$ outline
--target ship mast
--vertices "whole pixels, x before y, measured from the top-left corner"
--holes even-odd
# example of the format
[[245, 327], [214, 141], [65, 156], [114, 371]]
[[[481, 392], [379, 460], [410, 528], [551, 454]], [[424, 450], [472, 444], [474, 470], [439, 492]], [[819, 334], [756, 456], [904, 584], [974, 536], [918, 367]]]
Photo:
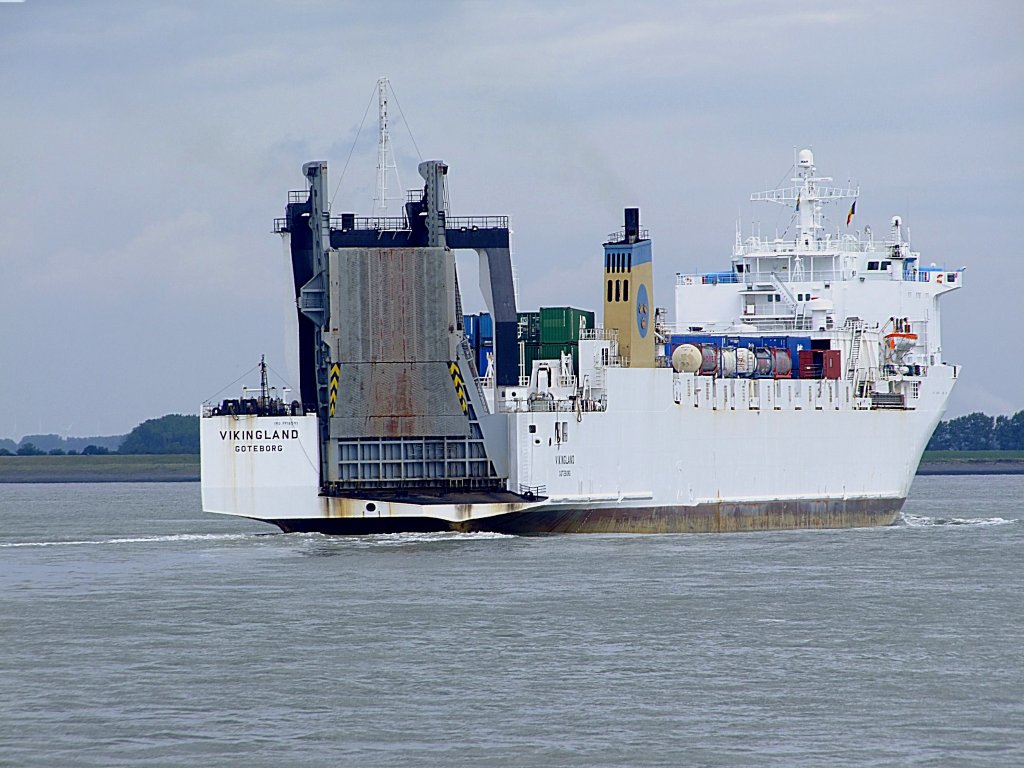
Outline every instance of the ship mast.
[[265, 355], [261, 355], [261, 358], [259, 366], [260, 370], [260, 398], [259, 405], [262, 413], [269, 407], [270, 401], [270, 393], [268, 380], [267, 367], [265, 360]]
[[791, 180], [794, 186], [755, 193], [750, 197], [750, 201], [764, 201], [787, 205], [791, 203], [795, 204], [795, 212], [799, 233], [796, 244], [796, 251], [817, 250], [816, 243], [823, 229], [823, 203], [848, 198], [858, 198], [859, 188], [846, 188], [827, 186], [826, 183], [834, 180], [830, 177], [816, 177], [813, 153], [808, 148], [799, 151], [796, 165], [798, 174]]
[[377, 190], [374, 207], [376, 216], [387, 217], [389, 201], [398, 200], [397, 196], [388, 196], [388, 177], [390, 173], [394, 173], [397, 184], [396, 188], [401, 190], [401, 184], [391, 144], [388, 122], [388, 94], [390, 87], [388, 78], [382, 77], [377, 80], [378, 94], [378, 148], [377, 171]]

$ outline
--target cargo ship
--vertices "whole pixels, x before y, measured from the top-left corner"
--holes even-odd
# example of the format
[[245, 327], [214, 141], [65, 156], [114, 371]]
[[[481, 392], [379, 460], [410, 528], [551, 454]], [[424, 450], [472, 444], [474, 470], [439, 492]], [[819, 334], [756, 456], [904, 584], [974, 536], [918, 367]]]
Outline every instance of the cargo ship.
[[[625, 208], [621, 227], [595, 246], [593, 269], [601, 274], [600, 313], [565, 306], [526, 311], [517, 305], [507, 216], [455, 216], [448, 210], [447, 165], [439, 160], [419, 164], [423, 185], [407, 195], [401, 216], [362, 217], [329, 211], [326, 162], [304, 165], [305, 189], [292, 192], [274, 229], [286, 241], [293, 275], [299, 357], [294, 398], [262, 386], [240, 398], [204, 404], [201, 419], [203, 509], [265, 521], [288, 531], [352, 534], [437, 531], [488, 531], [514, 534], [715, 532], [888, 525], [897, 520], [925, 446], [943, 413], [959, 368], [943, 360], [939, 298], [961, 287], [964, 271], [923, 265], [897, 215], [882, 238], [853, 227], [859, 191], [818, 175], [811, 152], [803, 149], [794, 160], [791, 185], [754, 194], [750, 199], [789, 208], [788, 237], [736, 236], [731, 261], [723, 271], [675, 275], [673, 316], [655, 304], [652, 240], [636, 208]], [[475, 250], [486, 313], [464, 315], [454, 251]]]

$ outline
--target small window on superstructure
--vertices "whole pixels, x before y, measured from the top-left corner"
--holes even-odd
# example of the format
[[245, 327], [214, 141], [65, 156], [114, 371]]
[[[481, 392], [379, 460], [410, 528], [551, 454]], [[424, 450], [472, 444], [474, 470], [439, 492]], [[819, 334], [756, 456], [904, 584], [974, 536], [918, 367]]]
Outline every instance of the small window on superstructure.
[[867, 265], [867, 271], [878, 271], [879, 267], [879, 261], [869, 261]]
[[891, 263], [890, 261], [884, 261], [882, 262], [881, 263], [881, 270], [886, 271], [890, 269]]
[[616, 279], [615, 284], [615, 301], [619, 301], [621, 296], [621, 281]]
[[628, 302], [629, 300], [629, 282], [628, 278], [623, 281], [623, 301]]
[[774, 297], [775, 302], [781, 302], [781, 295], [779, 294], [775, 294]]
[[740, 273], [744, 272], [744, 265], [742, 264], [737, 264], [736, 267], [736, 273]]
[[537, 429], [536, 425], [535, 424], [531, 424], [530, 426], [529, 424], [529, 433], [532, 433], [530, 434], [536, 433]]

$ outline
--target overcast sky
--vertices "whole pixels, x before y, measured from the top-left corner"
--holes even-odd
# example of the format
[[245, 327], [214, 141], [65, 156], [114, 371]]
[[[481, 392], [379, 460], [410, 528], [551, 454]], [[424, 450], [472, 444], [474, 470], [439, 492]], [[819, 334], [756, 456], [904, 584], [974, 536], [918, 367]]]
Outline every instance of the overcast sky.
[[[42, 432], [78, 435], [115, 434], [168, 412], [190, 413], [266, 355], [274, 369], [286, 372], [284, 319], [290, 290], [287, 257], [272, 227], [307, 160], [328, 159], [335, 210], [371, 214], [375, 175], [375, 100], [343, 179], [341, 175], [379, 76], [389, 76], [411, 133], [393, 108], [392, 131], [403, 187], [415, 187], [418, 156], [447, 160], [453, 215], [511, 215], [522, 308], [561, 304], [600, 308], [601, 242], [621, 224], [623, 206], [637, 205], [654, 242], [656, 305], [671, 307], [674, 272], [728, 268], [737, 218], [770, 231], [786, 223], [776, 208], [747, 202], [750, 193], [784, 181], [796, 147], [813, 147], [819, 172], [861, 186], [857, 220], [884, 234], [892, 214], [902, 214], [925, 263], [968, 268], [964, 289], [943, 298], [944, 353], [965, 366], [948, 413], [1011, 413], [1024, 407], [1020, 210], [1024, 203], [1024, 2], [771, 2], [756, 0], [549, 3], [248, 2], [25, 2], [0, 6], [0, 438]], [[465, 290], [467, 310], [482, 308], [477, 289]]]

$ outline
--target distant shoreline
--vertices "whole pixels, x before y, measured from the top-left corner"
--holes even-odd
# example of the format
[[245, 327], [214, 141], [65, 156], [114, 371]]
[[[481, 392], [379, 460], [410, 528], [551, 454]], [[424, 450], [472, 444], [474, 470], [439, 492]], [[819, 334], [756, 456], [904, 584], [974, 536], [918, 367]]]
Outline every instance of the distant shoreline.
[[0, 456], [0, 483], [93, 483], [116, 482], [197, 482], [200, 478], [199, 455], [109, 455], [41, 456]]
[[[200, 482], [199, 455], [81, 455], [75, 456], [0, 456], [0, 484], [33, 483], [101, 483], [134, 482]], [[944, 475], [1024, 475], [1024, 456], [1019, 452], [1010, 452], [1007, 458], [994, 457], [992, 452], [980, 452], [977, 458], [971, 456], [971, 452], [959, 452], [940, 458], [933, 452], [926, 455], [917, 472], [921, 476]]]
[[954, 461], [922, 461], [916, 475], [1017, 475], [1024, 474], [1024, 460], [1013, 460], [1009, 459], [992, 461], [976, 460]]

